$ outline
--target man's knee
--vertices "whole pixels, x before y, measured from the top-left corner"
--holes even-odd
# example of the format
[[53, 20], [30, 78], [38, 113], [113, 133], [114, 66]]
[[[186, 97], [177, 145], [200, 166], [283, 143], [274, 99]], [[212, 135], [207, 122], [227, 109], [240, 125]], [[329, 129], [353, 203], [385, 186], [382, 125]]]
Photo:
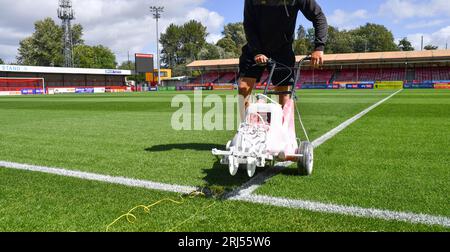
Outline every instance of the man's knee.
[[252, 90], [253, 87], [256, 82], [256, 79], [248, 78], [244, 78], [240, 80], [239, 87], [239, 94], [245, 97], [246, 97], [251, 94]]
[[248, 97], [246, 96], [250, 95], [251, 91], [250, 87], [246, 85], [239, 85], [239, 94], [245, 97]]

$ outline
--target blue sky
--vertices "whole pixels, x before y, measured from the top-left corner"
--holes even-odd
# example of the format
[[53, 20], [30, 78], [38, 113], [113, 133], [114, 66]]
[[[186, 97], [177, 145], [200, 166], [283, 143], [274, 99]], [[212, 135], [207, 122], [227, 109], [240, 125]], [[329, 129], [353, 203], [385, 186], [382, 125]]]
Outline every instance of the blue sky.
[[[450, 26], [450, 4], [447, 0], [439, 1], [429, 1], [399, 0], [388, 1], [384, 0], [345, 0], [341, 1], [333, 0], [317, 0], [322, 7], [328, 18], [331, 25], [339, 27], [341, 29], [351, 29], [369, 22], [385, 25], [390, 30], [393, 32], [396, 39], [408, 37], [418, 46], [418, 42], [419, 34], [424, 35], [426, 43], [432, 43], [440, 45], [443, 50], [446, 42], [441, 39], [432, 37], [433, 33], [440, 32], [443, 28], [447, 33], [442, 35], [450, 40], [450, 35], [448, 27]], [[243, 5], [241, 0], [209, 0], [205, 2], [204, 7], [216, 12], [225, 17], [225, 22], [238, 22], [242, 20]], [[307, 27], [311, 27], [310, 22], [301, 16], [297, 22]], [[416, 10], [408, 14], [403, 13], [410, 11], [409, 8]], [[428, 10], [422, 7], [435, 6]], [[442, 4], [444, 8], [440, 8]]]
[[[160, 24], [160, 30], [164, 31], [166, 27], [172, 23], [181, 24], [192, 19], [198, 20], [207, 26], [209, 35], [208, 41], [214, 42], [221, 38], [223, 27], [226, 23], [242, 21], [244, 0], [72, 0], [76, 15], [75, 23], [81, 23], [84, 28], [84, 37], [86, 44], [93, 45], [102, 44], [112, 49], [116, 55], [119, 63], [127, 59], [128, 51], [132, 55], [137, 52], [150, 53], [156, 53], [156, 32], [155, 23], [148, 9], [149, 5], [159, 5], [166, 6]], [[369, 22], [382, 24], [392, 31], [396, 40], [406, 37], [412, 42], [416, 49], [420, 49], [420, 40], [423, 35], [425, 44], [434, 44], [445, 50], [446, 42], [450, 40], [450, 0], [317, 0], [322, 7], [330, 24], [341, 29], [351, 29]], [[0, 57], [8, 63], [13, 63], [16, 59], [19, 42], [33, 33], [33, 25], [35, 21], [51, 17], [58, 23], [60, 22], [56, 16], [56, 9], [58, 5], [58, 0], [0, 0]], [[310, 23], [300, 15], [298, 23], [311, 28]]]

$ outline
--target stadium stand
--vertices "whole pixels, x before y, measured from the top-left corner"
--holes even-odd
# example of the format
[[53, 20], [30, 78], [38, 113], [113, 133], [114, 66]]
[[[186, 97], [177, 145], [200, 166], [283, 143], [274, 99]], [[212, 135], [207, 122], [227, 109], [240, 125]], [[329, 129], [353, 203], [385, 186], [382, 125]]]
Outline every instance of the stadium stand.
[[[363, 82], [386, 81], [396, 81], [417, 82], [443, 80], [450, 80], [450, 50], [434, 50], [432, 51], [392, 52], [358, 53], [340, 54], [331, 54], [325, 55], [325, 64], [322, 69], [313, 69], [306, 65], [304, 67], [299, 84], [330, 84], [334, 82]], [[238, 72], [238, 67], [239, 59], [224, 59], [222, 60], [207, 60], [195, 61], [188, 65], [188, 68], [192, 70], [202, 70], [207, 77], [209, 72], [216, 72], [210, 75], [217, 77], [217, 72], [233, 72]], [[264, 83], [269, 74], [265, 72], [260, 83]], [[216, 78], [215, 80], [225, 81], [226, 78]], [[306, 56], [297, 56], [298, 60]]]
[[298, 83], [299, 84], [304, 84], [306, 83], [311, 84], [309, 83], [316, 84], [314, 83], [321, 84], [328, 84], [332, 78], [334, 74], [335, 70], [322, 70], [320, 69], [316, 70], [312, 69], [314, 70], [302, 70], [301, 75], [301, 77]]
[[220, 74], [216, 72], [209, 72], [211, 73], [206, 73], [201, 75], [194, 80], [194, 83], [199, 84], [217, 83], [217, 79], [218, 81], [220, 78]]
[[442, 80], [450, 80], [450, 68], [445, 68], [439, 67], [441, 68], [419, 68], [415, 69], [416, 75], [415, 80], [418, 81]]
[[217, 83], [234, 83], [235, 80], [237, 76], [237, 74], [233, 72], [227, 72], [223, 74], [222, 75], [216, 82]]
[[405, 69], [395, 68], [382, 68], [378, 69], [344, 69], [339, 72], [335, 80], [339, 82], [343, 82], [347, 81], [351, 82], [364, 81], [398, 81], [406, 79], [406, 74]]
[[96, 91], [101, 92], [101, 90], [114, 92], [118, 92], [127, 90], [127, 76], [131, 76], [131, 71], [127, 70], [109, 69], [92, 69], [72, 68], [50, 67], [22, 66], [20, 65], [0, 65], [0, 91], [7, 95], [8, 91], [14, 92], [19, 91], [25, 92], [29, 89], [33, 89], [37, 92], [51, 93], [52, 89], [70, 93], [81, 92], [92, 92]]

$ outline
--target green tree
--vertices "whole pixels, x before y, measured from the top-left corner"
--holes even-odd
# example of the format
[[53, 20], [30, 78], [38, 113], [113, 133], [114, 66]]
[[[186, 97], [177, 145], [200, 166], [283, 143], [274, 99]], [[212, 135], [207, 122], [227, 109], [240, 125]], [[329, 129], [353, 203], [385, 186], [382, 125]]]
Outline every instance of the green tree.
[[83, 28], [81, 24], [76, 24], [72, 26], [72, 31], [71, 29], [72, 37], [72, 42], [74, 47], [80, 45], [84, 44], [84, 40], [82, 38], [84, 34], [83, 32]]
[[307, 39], [311, 45], [313, 45], [315, 40], [315, 32], [314, 28], [310, 28], [308, 29], [307, 30], [307, 31], [305, 35], [305, 39]]
[[19, 64], [38, 66], [61, 66], [63, 63], [63, 57], [62, 53], [63, 47], [62, 40], [63, 32], [60, 26], [58, 26], [50, 17], [35, 23], [35, 31], [31, 37], [26, 38], [20, 42], [20, 46], [18, 50], [19, 53], [17, 59]]
[[399, 42], [398, 46], [399, 50], [404, 51], [413, 51], [415, 50], [411, 43], [406, 37], [399, 41]]
[[3, 59], [0, 58], [0, 64], [5, 64], [3, 60]]
[[206, 44], [206, 38], [208, 34], [206, 31], [208, 29], [198, 21], [192, 20], [183, 25], [182, 28], [181, 39], [182, 45], [181, 52], [185, 62], [189, 63], [197, 59], [199, 54], [201, 50]]
[[399, 51], [398, 47], [395, 42], [392, 32], [388, 30], [385, 26], [371, 23], [367, 23], [367, 24], [351, 31], [351, 35], [353, 36], [353, 40], [354, 44], [353, 49], [356, 52], [364, 52], [366, 51], [371, 52], [394, 51]]
[[234, 41], [229, 37], [224, 37], [218, 41], [216, 45], [223, 49], [223, 51], [227, 54], [231, 56], [231, 58], [236, 57], [240, 54], [239, 49]]
[[311, 53], [311, 45], [310, 41], [305, 38], [301, 39], [298, 39], [294, 41], [294, 53], [297, 55], [306, 55], [310, 53]]
[[161, 36], [160, 42], [162, 45], [162, 58], [163, 65], [172, 69], [174, 75], [185, 75], [189, 74], [186, 64], [198, 59], [201, 55], [200, 54], [207, 44], [206, 39], [207, 36], [206, 27], [199, 22], [192, 20], [180, 26], [173, 24], [171, 24]]
[[237, 23], [232, 23], [228, 24], [224, 27], [224, 31], [221, 33], [225, 36], [217, 42], [217, 46], [221, 47], [224, 51], [226, 56], [232, 58], [240, 56], [242, 47], [247, 43], [244, 27], [242, 21]]
[[79, 45], [74, 48], [74, 51], [73, 55], [74, 59], [74, 63], [76, 67], [85, 68], [95, 68], [95, 66], [94, 51], [92, 47], [87, 45]]
[[222, 34], [226, 37], [230, 38], [235, 44], [238, 49], [240, 50], [247, 42], [245, 32], [245, 30], [242, 22], [237, 22], [239, 23], [231, 23], [226, 25]]
[[440, 47], [433, 45], [429, 44], [431, 45], [427, 45], [423, 48], [426, 50], [436, 50]]
[[116, 62], [116, 58], [113, 52], [109, 49], [101, 45], [93, 46], [83, 45], [79, 45], [74, 48], [74, 61], [76, 67], [85, 68], [105, 68], [112, 69], [116, 68], [117, 64]]
[[220, 59], [222, 54], [223, 54], [223, 49], [213, 44], [209, 43], [207, 43], [204, 48], [203, 47], [199, 54], [199, 59], [201, 60], [205, 60]]
[[181, 42], [182, 32], [182, 27], [178, 26], [174, 24], [172, 24], [166, 29], [165, 33], [161, 34], [160, 42], [162, 46], [162, 51], [161, 58], [162, 64], [171, 69], [173, 69], [179, 64], [183, 64], [182, 58], [180, 54], [182, 46], [182, 40]]
[[95, 60], [97, 65], [97, 68], [101, 68], [114, 69], [117, 67], [116, 57], [112, 50], [102, 45], [98, 45], [93, 47], [94, 49]]
[[[49, 18], [35, 22], [35, 31], [31, 36], [21, 41], [19, 46], [17, 60], [19, 64], [37, 66], [63, 66], [63, 29], [50, 18]], [[84, 42], [82, 38], [83, 34], [83, 28], [80, 24], [75, 24], [72, 29], [72, 33], [73, 43], [75, 46], [82, 45]]]
[[129, 62], [128, 60], [123, 62], [118, 66], [118, 69], [125, 70], [135, 70], [135, 62], [130, 60]]
[[352, 37], [351, 33], [345, 30], [340, 31], [337, 27], [329, 26], [328, 33], [328, 42], [326, 47], [325, 48], [325, 53], [331, 54], [332, 53], [350, 53], [354, 52], [354, 37]]
[[297, 31], [297, 38], [298, 40], [305, 39], [306, 37], [306, 31], [304, 26], [302, 25], [300, 25]]

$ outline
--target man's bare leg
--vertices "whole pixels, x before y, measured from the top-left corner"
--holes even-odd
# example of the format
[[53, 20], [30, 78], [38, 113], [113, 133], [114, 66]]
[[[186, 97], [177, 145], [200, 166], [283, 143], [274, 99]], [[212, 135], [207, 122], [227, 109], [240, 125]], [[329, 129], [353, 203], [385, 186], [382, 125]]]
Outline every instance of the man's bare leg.
[[244, 77], [239, 80], [239, 96], [240, 94], [239, 100], [240, 104], [239, 105], [239, 110], [242, 121], [244, 119], [246, 110], [250, 104], [250, 103], [249, 99], [254, 87], [256, 80], [255, 78], [248, 78]]
[[[290, 97], [290, 95], [279, 95], [279, 101], [282, 106], [283, 108], [285, 104], [289, 101]], [[290, 90], [290, 87], [288, 86], [278, 86], [280, 87], [276, 87], [276, 91], [279, 92], [285, 92]]]

